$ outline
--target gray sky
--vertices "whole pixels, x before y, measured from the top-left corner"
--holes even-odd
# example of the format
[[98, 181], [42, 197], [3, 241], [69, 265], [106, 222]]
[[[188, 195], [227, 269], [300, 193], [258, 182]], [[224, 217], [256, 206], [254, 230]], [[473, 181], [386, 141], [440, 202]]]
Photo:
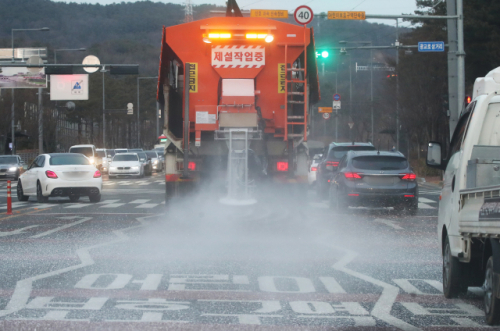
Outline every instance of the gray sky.
[[[360, 11], [364, 11], [368, 14], [399, 14], [403, 13], [407, 14], [412, 13], [416, 8], [416, 0], [285, 0], [236, 0], [241, 9], [285, 9], [292, 11], [297, 7], [301, 5], [307, 5], [311, 7], [314, 12], [339, 11], [348, 11], [353, 10]], [[120, 3], [122, 0], [53, 0], [57, 1], [83, 3], [99, 3], [103, 5], [114, 3]], [[211, 3], [223, 6], [225, 5], [226, 0], [191, 0], [193, 5]], [[184, 0], [174, 0], [170, 1], [160, 0], [152, 0], [158, 2], [183, 4]], [[384, 23], [390, 25], [395, 25], [393, 20], [378, 20], [375, 22]], [[406, 26], [410, 24], [404, 23], [400, 26]], [[136, 2], [134, 1], [125, 1], [128, 2]]]

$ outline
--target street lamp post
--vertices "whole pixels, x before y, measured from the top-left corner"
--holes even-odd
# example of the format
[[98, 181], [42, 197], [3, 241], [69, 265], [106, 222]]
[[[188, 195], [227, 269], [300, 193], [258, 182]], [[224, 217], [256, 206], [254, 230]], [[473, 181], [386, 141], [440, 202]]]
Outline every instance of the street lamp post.
[[[11, 116], [11, 145], [12, 143], [11, 154], [14, 155], [15, 153], [15, 99], [14, 88], [12, 88], [11, 91], [12, 95]], [[47, 27], [42, 27], [44, 28], [26, 29], [11, 29], [11, 40], [12, 54], [12, 58], [11, 60], [14, 64], [15, 60], [14, 37], [14, 31], [49, 31], [51, 30]], [[41, 96], [41, 89], [39, 89], [39, 93]], [[39, 117], [40, 115], [40, 104], [39, 106]], [[40, 95], [39, 97], [39, 105], [40, 103]]]
[[102, 81], [103, 93], [102, 91], [103, 99], [103, 135], [102, 139], [103, 147], [101, 148], [106, 148], [106, 127], [105, 108], [105, 72], [107, 72], [107, 71], [104, 66], [101, 71], [102, 73]]
[[[137, 126], [136, 124], [137, 132], [137, 146], [139, 149], [140, 145], [140, 99], [140, 95], [139, 90], [140, 80], [145, 79], [158, 79], [158, 77], [137, 77]], [[158, 124], [158, 111], [156, 111], [157, 122]], [[158, 132], [158, 127], [157, 130]]]

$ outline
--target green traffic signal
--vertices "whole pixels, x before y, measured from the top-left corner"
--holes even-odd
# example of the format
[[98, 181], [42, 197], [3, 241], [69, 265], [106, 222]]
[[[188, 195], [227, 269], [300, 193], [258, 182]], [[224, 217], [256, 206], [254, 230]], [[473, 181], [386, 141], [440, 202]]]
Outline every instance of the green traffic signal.
[[328, 58], [329, 54], [329, 52], [325, 50], [320, 52], [317, 51], [316, 54], [316, 58], [322, 57], [323, 58]]

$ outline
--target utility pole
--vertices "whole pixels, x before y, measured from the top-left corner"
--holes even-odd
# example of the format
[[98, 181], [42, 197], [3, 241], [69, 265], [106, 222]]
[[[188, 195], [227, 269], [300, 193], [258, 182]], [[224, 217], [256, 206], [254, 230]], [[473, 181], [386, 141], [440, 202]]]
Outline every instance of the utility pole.
[[[448, 55], [447, 53], [448, 61], [448, 107], [450, 138], [453, 133], [455, 127], [458, 121], [459, 104], [458, 93], [458, 63], [457, 59], [458, 49], [458, 40], [457, 23], [456, 19], [448, 19], [447, 22], [448, 44]], [[446, 0], [447, 10], [447, 15], [450, 16], [457, 15], [456, 0]]]
[[[457, 0], [457, 13], [458, 17], [457, 22], [457, 32], [458, 38], [457, 42], [458, 46], [457, 58], [458, 76], [457, 74], [458, 84], [458, 99], [459, 105], [458, 112], [460, 113], [462, 109], [461, 109], [465, 99], [465, 59], [464, 42], [463, 19], [463, 0]], [[450, 130], [450, 134], [454, 133]], [[458, 113], [457, 115], [457, 121], [458, 119]]]
[[43, 154], [43, 104], [42, 106], [43, 98], [43, 89], [39, 87], [38, 92], [38, 136], [39, 134], [38, 141], [38, 152], [39, 154]]
[[370, 89], [371, 97], [370, 95], [371, 105], [371, 139], [372, 145], [374, 142], [374, 117], [373, 98], [373, 51], [371, 48], [370, 53]]
[[396, 40], [395, 44], [396, 48], [396, 150], [399, 151], [400, 132], [399, 107], [399, 27], [398, 18], [396, 18]]

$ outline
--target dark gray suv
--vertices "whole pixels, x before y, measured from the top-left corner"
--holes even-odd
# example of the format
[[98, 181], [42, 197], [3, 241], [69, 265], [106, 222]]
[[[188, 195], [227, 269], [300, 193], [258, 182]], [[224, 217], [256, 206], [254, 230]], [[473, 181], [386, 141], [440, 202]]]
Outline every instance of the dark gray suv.
[[377, 150], [371, 143], [358, 142], [344, 143], [331, 142], [325, 149], [323, 153], [323, 158], [318, 162], [316, 178], [316, 183], [319, 196], [324, 196], [328, 194], [329, 181], [330, 181], [334, 172], [336, 171], [340, 161], [347, 152], [352, 150], [359, 151]]
[[418, 210], [418, 186], [415, 175], [411, 169], [407, 160], [401, 152], [358, 151], [349, 151], [339, 162], [338, 170], [334, 175], [330, 183], [329, 192], [329, 201], [331, 209], [345, 209], [349, 206], [380, 207], [394, 207], [398, 212], [407, 211], [413, 216]]

